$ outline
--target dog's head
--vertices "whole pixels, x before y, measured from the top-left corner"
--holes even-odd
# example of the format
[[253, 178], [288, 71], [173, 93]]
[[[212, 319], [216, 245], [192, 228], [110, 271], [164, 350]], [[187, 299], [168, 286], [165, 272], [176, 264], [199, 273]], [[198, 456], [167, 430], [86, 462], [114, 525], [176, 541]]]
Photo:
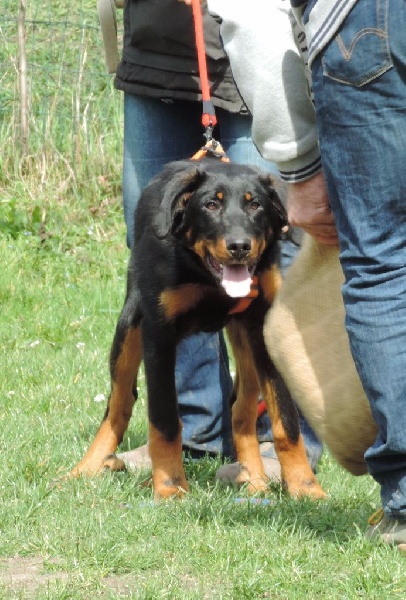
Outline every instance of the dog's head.
[[176, 170], [170, 182], [165, 188], [156, 234], [160, 237], [171, 235], [198, 255], [215, 278], [220, 281], [228, 295], [238, 297], [248, 295], [252, 276], [266, 249], [274, 245], [287, 225], [286, 211], [273, 187], [271, 176], [252, 167], [217, 161], [210, 159], [200, 162], [186, 161], [182, 163], [176, 163]]

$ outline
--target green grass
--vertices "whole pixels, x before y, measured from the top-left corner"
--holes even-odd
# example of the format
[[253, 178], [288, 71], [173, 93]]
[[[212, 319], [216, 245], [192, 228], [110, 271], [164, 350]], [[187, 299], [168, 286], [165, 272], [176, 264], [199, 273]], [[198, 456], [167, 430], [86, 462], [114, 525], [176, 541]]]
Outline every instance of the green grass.
[[[185, 500], [154, 505], [146, 473], [105, 475], [92, 480], [60, 481], [86, 449], [104, 413], [104, 402], [96, 401], [101, 393], [107, 396], [109, 387], [107, 359], [115, 323], [124, 295], [127, 252], [120, 206], [112, 205], [102, 218], [85, 207], [70, 214], [57, 207], [55, 235], [50, 221], [46, 239], [35, 233], [0, 238], [0, 289], [1, 317], [0, 340], [3, 375], [0, 385], [1, 452], [0, 485], [3, 499], [0, 522], [0, 598], [97, 598], [250, 599], [265, 598], [288, 599], [406, 598], [405, 559], [394, 550], [364, 540], [367, 516], [379, 505], [378, 489], [370, 478], [353, 478], [324, 455], [318, 477], [330, 496], [327, 502], [291, 501], [276, 488], [270, 491], [271, 506], [255, 506], [236, 503], [237, 490], [220, 487], [213, 482], [219, 461], [206, 459], [186, 466], [192, 490]], [[41, 559], [39, 577], [30, 579], [31, 597], [25, 587], [5, 580], [4, 559], [14, 557], [14, 563]], [[122, 448], [134, 447], [146, 440], [145, 395], [144, 389]]]

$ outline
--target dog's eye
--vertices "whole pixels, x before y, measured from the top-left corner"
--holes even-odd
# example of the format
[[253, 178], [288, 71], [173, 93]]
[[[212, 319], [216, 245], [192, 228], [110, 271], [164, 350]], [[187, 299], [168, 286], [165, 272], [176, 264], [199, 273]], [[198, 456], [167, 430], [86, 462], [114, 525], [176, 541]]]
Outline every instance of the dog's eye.
[[258, 210], [261, 206], [260, 203], [254, 200], [252, 200], [249, 204], [249, 208], [254, 211]]
[[211, 211], [216, 210], [219, 208], [219, 204], [218, 202], [214, 200], [211, 200], [205, 203], [205, 208]]

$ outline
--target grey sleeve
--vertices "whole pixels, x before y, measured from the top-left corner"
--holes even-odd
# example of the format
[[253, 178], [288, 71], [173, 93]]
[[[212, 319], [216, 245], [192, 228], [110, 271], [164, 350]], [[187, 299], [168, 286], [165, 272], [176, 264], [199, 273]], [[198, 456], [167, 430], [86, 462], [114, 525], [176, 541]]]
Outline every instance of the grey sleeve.
[[208, 0], [209, 11], [221, 18], [221, 35], [224, 48], [229, 57], [234, 78], [241, 94], [253, 118], [252, 135], [255, 143], [264, 158], [276, 163], [283, 178], [288, 181], [304, 180], [321, 169], [314, 109], [303, 54], [300, 50], [292, 28], [290, 5], [289, 0]]

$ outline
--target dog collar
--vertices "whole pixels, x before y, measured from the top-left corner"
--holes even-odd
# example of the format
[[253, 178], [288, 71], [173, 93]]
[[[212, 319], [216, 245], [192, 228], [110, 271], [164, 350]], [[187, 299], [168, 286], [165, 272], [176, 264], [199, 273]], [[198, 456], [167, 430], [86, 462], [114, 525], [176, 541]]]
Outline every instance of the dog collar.
[[225, 152], [221, 144], [215, 140], [211, 139], [191, 157], [191, 160], [195, 160], [197, 161], [207, 157], [207, 156], [211, 156], [219, 159], [223, 162], [230, 162], [229, 158], [227, 157]]
[[257, 298], [259, 294], [258, 283], [258, 278], [255, 274], [252, 279], [250, 290], [248, 295], [238, 300], [236, 305], [229, 311], [229, 314], [234, 314], [239, 313], [245, 311], [249, 307], [253, 300]]

